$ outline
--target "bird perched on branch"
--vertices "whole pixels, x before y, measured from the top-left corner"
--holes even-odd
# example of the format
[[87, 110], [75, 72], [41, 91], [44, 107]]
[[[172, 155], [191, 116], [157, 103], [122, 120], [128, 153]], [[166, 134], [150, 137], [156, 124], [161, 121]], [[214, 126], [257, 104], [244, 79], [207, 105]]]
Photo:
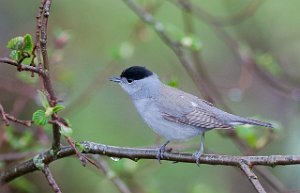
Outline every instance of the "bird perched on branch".
[[133, 66], [124, 70], [119, 77], [111, 77], [110, 80], [119, 84], [125, 92], [129, 95], [135, 106], [138, 112], [146, 123], [153, 131], [167, 140], [164, 144], [159, 147], [157, 154], [157, 159], [160, 160], [163, 156], [166, 146], [170, 141], [177, 140], [187, 140], [198, 135], [202, 136], [201, 144], [199, 150], [193, 154], [198, 166], [200, 158], [204, 151], [205, 132], [215, 128], [224, 129], [231, 128], [236, 125], [241, 125], [246, 124], [262, 126], [272, 128], [272, 124], [264, 122], [242, 117], [228, 113], [217, 108], [212, 104], [195, 96], [175, 88], [169, 86], [162, 83], [157, 75], [144, 67], [138, 66]]

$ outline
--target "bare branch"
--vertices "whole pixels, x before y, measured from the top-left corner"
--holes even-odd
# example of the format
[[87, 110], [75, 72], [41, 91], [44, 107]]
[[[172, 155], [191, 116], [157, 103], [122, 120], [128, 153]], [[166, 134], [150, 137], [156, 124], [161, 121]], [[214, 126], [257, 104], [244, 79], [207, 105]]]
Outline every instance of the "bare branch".
[[[259, 165], [268, 166], [273, 167], [281, 165], [296, 165], [300, 164], [300, 155], [281, 155], [259, 156], [234, 156], [226, 155], [208, 154], [204, 154], [200, 160], [200, 164], [229, 166], [240, 167], [240, 162], [242, 161], [247, 163], [252, 166]], [[91, 154], [96, 154], [103, 155], [111, 157], [126, 158], [136, 161], [140, 159], [151, 159], [156, 160], [157, 153], [157, 149], [131, 148], [111, 146], [86, 141], [81, 143], [84, 147], [84, 153]], [[25, 174], [31, 172], [38, 170], [33, 162], [33, 160], [31, 159], [20, 164], [6, 171], [0, 172], [0, 182], [5, 183]], [[52, 149], [40, 154], [45, 164], [48, 164], [58, 159], [76, 154], [73, 148], [69, 146], [64, 146], [58, 151], [56, 155], [53, 155]], [[161, 160], [166, 160], [174, 162], [191, 163], [195, 164], [195, 159], [192, 154], [180, 153], [165, 152]]]
[[5, 126], [9, 126], [10, 125], [9, 121], [10, 121], [21, 124], [27, 126], [31, 126], [32, 121], [30, 120], [22, 120], [18, 119], [13, 116], [10, 115], [5, 112], [2, 105], [0, 103], [0, 113], [4, 122], [7, 125]]
[[15, 61], [8, 58], [3, 57], [5, 58], [0, 58], [0, 63], [4, 63], [12, 65], [17, 67], [19, 71], [26, 71], [33, 72], [38, 74], [44, 78], [45, 76], [45, 75], [44, 71], [38, 68], [31, 66], [23, 64], [20, 64]]
[[8, 120], [5, 112], [2, 105], [0, 103], [0, 113], [4, 122], [6, 126], [9, 126], [9, 121]]
[[219, 18], [215, 16], [212, 15], [203, 9], [199, 7], [195, 7], [189, 2], [182, 0], [170, 0], [170, 2], [174, 3], [178, 2], [186, 11], [197, 11], [198, 15], [205, 19], [205, 20], [210, 22], [213, 25], [218, 26], [222, 26], [235, 25], [241, 23], [241, 22], [255, 14], [256, 10], [262, 5], [263, 1], [264, 0], [253, 0], [248, 3], [245, 7], [238, 11], [239, 12], [226, 18]]
[[49, 62], [47, 50], [47, 34], [48, 22], [48, 18], [50, 14], [50, 9], [52, 1], [53, 0], [46, 0], [46, 1], [44, 5], [44, 13], [42, 19], [42, 24], [40, 30], [41, 40], [40, 38], [41, 53], [42, 53], [44, 69], [47, 70], [49, 70]]
[[61, 193], [61, 191], [59, 187], [54, 179], [52, 174], [48, 166], [49, 165], [45, 165], [43, 170], [42, 171], [44, 174], [49, 184], [55, 193]]
[[240, 164], [240, 168], [245, 174], [248, 178], [251, 183], [254, 187], [258, 193], [266, 193], [265, 189], [264, 189], [259, 181], [257, 176], [252, 172], [248, 164], [247, 164], [243, 161], [241, 161]]
[[116, 175], [114, 171], [110, 168], [106, 161], [101, 157], [100, 156], [92, 155], [91, 157], [96, 161], [95, 166], [104, 173], [107, 178], [112, 181], [113, 184], [118, 188], [121, 193], [132, 193], [129, 188], [120, 177]]

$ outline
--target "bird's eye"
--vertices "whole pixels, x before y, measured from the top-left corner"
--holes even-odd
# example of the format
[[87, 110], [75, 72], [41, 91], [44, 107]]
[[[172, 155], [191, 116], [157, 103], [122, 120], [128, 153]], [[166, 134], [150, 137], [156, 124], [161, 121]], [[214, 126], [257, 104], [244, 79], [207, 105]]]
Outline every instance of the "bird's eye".
[[127, 79], [128, 83], [132, 83], [134, 80], [135, 79]]

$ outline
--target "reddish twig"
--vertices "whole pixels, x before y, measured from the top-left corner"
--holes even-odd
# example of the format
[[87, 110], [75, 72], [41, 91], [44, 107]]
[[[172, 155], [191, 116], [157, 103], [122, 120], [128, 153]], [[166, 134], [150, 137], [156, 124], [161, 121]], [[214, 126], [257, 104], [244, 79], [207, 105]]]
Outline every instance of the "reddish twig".
[[82, 165], [83, 166], [85, 167], [87, 163], [88, 160], [87, 159], [82, 153], [78, 151], [72, 139], [73, 138], [67, 137], [65, 137], [70, 146], [72, 147], [75, 152], [75, 153]]
[[9, 121], [8, 120], [5, 112], [2, 105], [0, 103], [0, 113], [4, 122], [6, 126], [9, 126]]
[[9, 126], [10, 125], [10, 121], [20, 124], [30, 127], [28, 126], [31, 126], [32, 121], [30, 120], [22, 120], [18, 119], [13, 116], [10, 115], [5, 112], [2, 105], [0, 103], [0, 113], [4, 122], [6, 126]]
[[34, 65], [34, 60], [36, 56], [37, 58], [38, 65], [41, 69], [42, 67], [42, 63], [40, 55], [40, 33], [42, 25], [42, 23], [41, 21], [42, 15], [46, 1], [47, 0], [41, 0], [40, 3], [36, 18], [36, 25], [35, 38], [34, 47], [32, 52], [33, 58], [31, 64]]
[[18, 119], [13, 116], [6, 114], [6, 117], [7, 119], [16, 123], [21, 124], [28, 127], [31, 126], [32, 122], [33, 124], [32, 120], [22, 120]]
[[15, 61], [11, 59], [7, 58], [3, 57], [5, 58], [0, 58], [0, 63], [4, 63], [12, 65], [17, 67], [19, 71], [26, 71], [33, 72], [38, 74], [44, 78], [46, 77], [46, 75], [44, 71], [38, 68], [31, 66], [23, 64], [20, 63], [20, 64]]
[[54, 179], [52, 174], [48, 166], [49, 165], [45, 165], [42, 171], [44, 174], [49, 184], [55, 193], [61, 193], [61, 191], [59, 187]]

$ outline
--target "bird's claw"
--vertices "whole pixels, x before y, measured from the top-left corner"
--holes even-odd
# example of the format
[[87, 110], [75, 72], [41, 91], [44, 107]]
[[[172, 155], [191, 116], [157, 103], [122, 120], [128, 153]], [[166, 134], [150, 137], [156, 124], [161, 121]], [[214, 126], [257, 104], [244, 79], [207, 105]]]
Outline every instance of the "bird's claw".
[[203, 154], [204, 153], [200, 151], [196, 151], [198, 152], [193, 153], [193, 157], [195, 158], [197, 166], [199, 167], [200, 161], [200, 159]]
[[160, 164], [161, 164], [161, 160], [163, 157], [163, 155], [165, 151], [166, 145], [171, 141], [166, 141], [166, 143], [165, 143], [158, 148], [156, 157]]
[[159, 147], [161, 148], [158, 148], [156, 157], [159, 163], [161, 164], [161, 160], [163, 157], [164, 151], [165, 153], [165, 148], [163, 147]]

